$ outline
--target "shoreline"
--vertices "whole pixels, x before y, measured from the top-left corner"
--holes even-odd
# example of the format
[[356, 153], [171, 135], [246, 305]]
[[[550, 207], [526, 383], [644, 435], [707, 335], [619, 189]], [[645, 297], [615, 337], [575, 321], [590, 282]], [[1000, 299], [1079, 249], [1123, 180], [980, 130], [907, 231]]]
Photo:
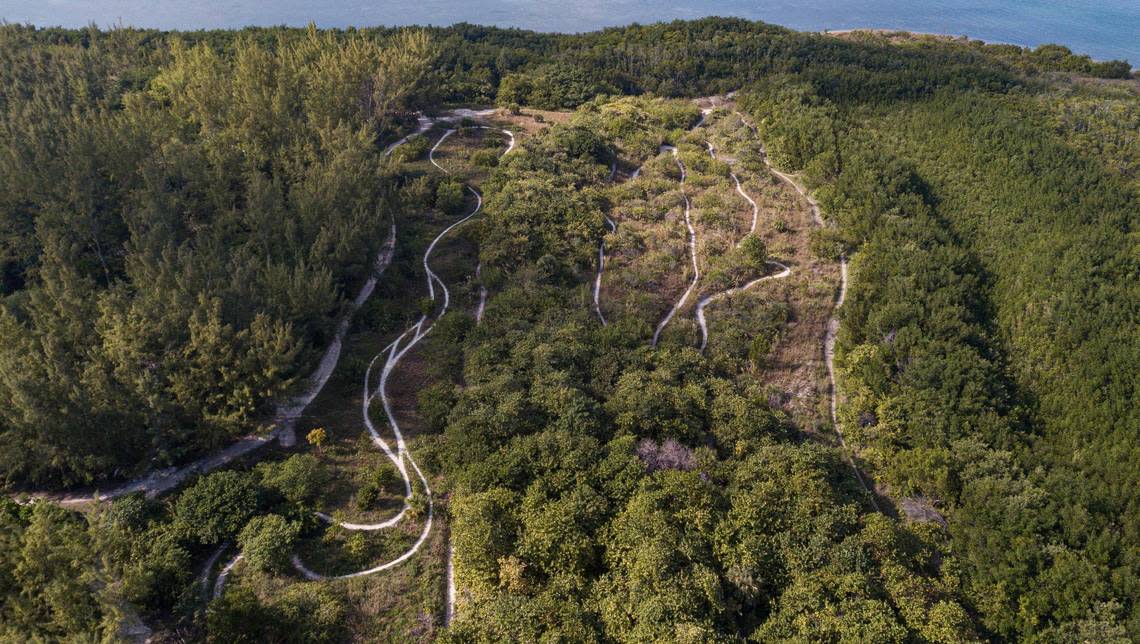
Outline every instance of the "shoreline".
[[1048, 44], [1061, 46], [1066, 48], [1075, 56], [1086, 56], [1095, 63], [1102, 63], [1117, 60], [1127, 60], [1134, 72], [1140, 69], [1137, 65], [1140, 61], [1133, 61], [1122, 58], [1097, 58], [1090, 54], [1074, 50], [1071, 46], [1061, 43], [1045, 43], [1035, 46], [1012, 42], [993, 40], [988, 40], [964, 34], [954, 34], [935, 32], [917, 31], [901, 28], [864, 27], [834, 29], [826, 28], [815, 32], [805, 31], [801, 33], [815, 33], [825, 36], [839, 37], [861, 33], [879, 37], [888, 37], [895, 34], [899, 34], [961, 44], [980, 43], [984, 46], [1000, 46], [1015, 47], [1031, 53], [1038, 47]]
[[965, 34], [955, 34], [936, 32], [916, 31], [903, 28], [860, 27], [832, 29], [823, 29], [815, 33], [827, 36], [840, 36], [863, 33], [875, 36], [889, 36], [895, 34], [903, 34], [911, 36], [918, 36], [961, 43], [980, 42], [984, 45], [1007, 46], [1013, 46], [1032, 51], [1035, 47], [1023, 44], [1001, 41], [986, 40]]

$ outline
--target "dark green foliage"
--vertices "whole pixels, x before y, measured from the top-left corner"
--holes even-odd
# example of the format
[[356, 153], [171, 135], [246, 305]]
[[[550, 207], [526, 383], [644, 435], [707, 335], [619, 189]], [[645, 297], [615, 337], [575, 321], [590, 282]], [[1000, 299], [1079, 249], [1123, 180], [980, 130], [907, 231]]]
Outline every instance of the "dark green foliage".
[[1076, 55], [1066, 47], [1054, 44], [1046, 44], [1039, 46], [1031, 51], [1025, 50], [1018, 52], [1025, 56], [1034, 64], [1044, 69], [1071, 72], [1102, 78], [1126, 79], [1131, 77], [1132, 73], [1131, 65], [1126, 61], [1120, 60], [1094, 62], [1088, 55]]
[[289, 558], [293, 551], [295, 543], [299, 534], [300, 526], [276, 514], [269, 514], [254, 517], [243, 527], [238, 537], [238, 543], [245, 561], [255, 569], [270, 572], [281, 572], [289, 566]]
[[345, 641], [347, 635], [346, 620], [347, 610], [344, 597], [326, 586], [314, 584], [299, 584], [290, 587], [268, 600], [262, 599], [246, 586], [235, 587], [211, 603], [206, 618], [206, 641], [222, 644], [245, 642], [291, 642], [321, 644]]
[[180, 494], [173, 507], [174, 523], [177, 530], [188, 539], [203, 544], [217, 544], [226, 539], [235, 537], [245, 524], [258, 509], [258, 489], [249, 475], [232, 471], [221, 471], [204, 476]]
[[524, 74], [505, 76], [498, 89], [497, 101], [501, 105], [523, 104], [542, 109], [553, 110], [572, 108], [588, 101], [600, 94], [616, 92], [613, 87], [602, 84], [591, 78], [591, 74], [581, 68], [556, 63], [536, 70], [529, 70]]
[[601, 175], [605, 146], [596, 135], [578, 128], [556, 127], [554, 137], [529, 140], [502, 162], [486, 188], [486, 216], [480, 224], [480, 254], [486, 266], [503, 270], [529, 263], [537, 263], [546, 284], [559, 284], [567, 273], [588, 265], [592, 257], [591, 244], [603, 231], [600, 197], [594, 192], [583, 190], [585, 182]]
[[320, 460], [312, 454], [297, 454], [281, 462], [259, 464], [257, 470], [263, 487], [276, 491], [288, 502], [300, 505], [313, 505], [320, 497], [328, 481], [328, 474]]
[[465, 191], [461, 183], [451, 180], [439, 182], [436, 189], [434, 206], [444, 212], [453, 215], [459, 214], [463, 209], [465, 202]]
[[[965, 576], [965, 591], [989, 632], [1010, 640], [1093, 627], [1088, 606], [1117, 604], [1131, 608], [1138, 571], [1126, 537], [1113, 526], [1134, 524], [1130, 468], [1121, 464], [1134, 461], [1136, 413], [1119, 404], [1134, 397], [1138, 348], [1127, 302], [1136, 302], [1136, 264], [1128, 249], [1138, 198], [1092, 159], [1083, 159], [1015, 111], [1016, 101], [974, 93], [942, 93], [932, 99], [813, 123], [799, 118], [804, 97], [766, 85], [750, 104], [778, 157], [808, 168], [826, 213], [838, 221], [841, 246], [858, 247], [840, 338], [840, 355], [848, 404], [840, 414], [849, 442], [864, 445], [877, 476], [899, 494], [927, 496], [942, 501]], [[796, 157], [796, 140], [831, 141], [806, 159]], [[1110, 632], [1136, 619], [1108, 611], [1112, 621], [1098, 623]]]
[[451, 383], [441, 382], [421, 390], [417, 395], [418, 411], [428, 424], [429, 428], [435, 431], [442, 431], [455, 403], [455, 397], [454, 388]]
[[0, 260], [4, 275], [0, 306], [0, 399], [0, 476], [35, 485], [88, 483], [176, 462], [259, 429], [272, 405], [331, 338], [336, 316], [364, 278], [386, 234], [391, 195], [380, 175], [379, 138], [393, 133], [399, 115], [418, 100], [418, 84], [434, 53], [427, 37], [410, 31], [380, 41], [315, 32], [280, 32], [264, 39], [227, 36], [224, 47], [138, 31], [86, 32], [82, 41], [51, 43], [49, 33], [2, 25], [0, 36], [0, 180]]
[[354, 503], [357, 509], [361, 511], [366, 511], [371, 510], [381, 497], [381, 488], [374, 484], [369, 483], [360, 487], [357, 491], [354, 497]]
[[83, 518], [47, 503], [37, 503], [29, 507], [21, 507], [6, 499], [0, 502], [0, 538], [3, 542], [0, 552], [0, 591], [6, 600], [0, 606], [0, 640], [19, 641], [66, 639], [75, 634], [106, 634], [107, 624], [102, 622], [105, 594], [99, 591], [101, 580], [93, 556], [93, 541]]
[[[830, 616], [829, 633], [856, 637], [860, 628], [841, 619], [844, 610], [856, 610], [874, 620], [863, 635], [905, 637], [927, 631], [929, 622], [948, 623], [946, 641], [973, 637], [973, 627], [954, 590], [941, 588], [943, 571], [929, 561], [935, 543], [915, 545], [920, 537], [892, 524], [884, 530], [861, 517], [855, 485], [839, 455], [830, 449], [796, 446], [759, 392], [737, 373], [720, 373], [694, 349], [644, 349], [641, 331], [615, 324], [601, 329], [578, 304], [573, 293], [592, 273], [580, 270], [550, 280], [549, 258], [565, 257], [575, 247], [543, 240], [547, 252], [515, 255], [514, 276], [491, 301], [513, 315], [488, 317], [464, 340], [464, 384], [445, 422], [447, 476], [456, 489], [450, 507], [458, 584], [475, 602], [461, 613], [451, 635], [456, 640], [531, 640], [554, 635], [580, 641], [731, 641], [749, 636], [776, 614], [772, 637], [810, 637], [795, 626]], [[488, 205], [502, 202], [504, 193], [517, 190], [514, 174], [538, 170], [586, 193], [606, 176], [579, 137], [554, 127], [501, 167], [487, 190]], [[841, 584], [858, 574], [860, 586], [817, 607], [800, 600], [813, 589]], [[585, 106], [582, 119], [595, 119], [604, 132], [629, 104]], [[884, 590], [881, 580], [889, 573], [900, 580], [898, 589]], [[755, 262], [764, 263], [763, 245], [751, 250]], [[632, 142], [643, 136], [631, 129], [623, 134]]]

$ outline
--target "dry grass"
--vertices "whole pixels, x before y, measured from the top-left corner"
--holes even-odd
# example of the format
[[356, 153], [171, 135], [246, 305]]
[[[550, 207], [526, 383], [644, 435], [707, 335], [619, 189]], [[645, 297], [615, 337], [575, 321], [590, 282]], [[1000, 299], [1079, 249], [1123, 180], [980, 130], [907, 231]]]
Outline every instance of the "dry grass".
[[551, 111], [528, 108], [523, 110], [518, 114], [512, 114], [504, 109], [498, 109], [493, 118], [494, 122], [506, 125], [510, 129], [520, 131], [528, 135], [532, 135], [549, 127], [553, 124], [563, 124], [569, 122], [574, 113], [566, 111]]
[[[838, 264], [817, 258], [809, 250], [810, 232], [814, 226], [808, 206], [801, 196], [755, 160], [760, 143], [729, 108], [711, 113], [704, 127], [690, 136], [712, 142], [720, 159], [727, 163], [758, 206], [757, 233], [768, 247], [769, 257], [792, 268], [791, 276], [758, 284], [751, 289], [711, 304], [706, 312], [709, 328], [709, 354], [712, 359], [744, 371], [769, 391], [769, 401], [775, 408], [783, 410], [800, 430], [812, 434], [828, 431], [830, 425], [827, 401], [829, 393], [823, 351], [823, 341], [839, 281]], [[758, 276], [741, 266], [730, 250], [751, 224], [751, 208], [735, 191], [734, 183], [727, 179], [710, 185], [706, 193], [722, 198], [723, 207], [737, 226], [716, 232], [705, 229], [697, 234], [708, 241], [703, 245], [701, 294], [713, 293], [748, 282]], [[777, 329], [770, 352], [758, 362], [747, 359], [752, 340], [770, 328]], [[693, 325], [681, 322], [677, 330], [680, 335], [694, 334]]]
[[665, 153], [647, 162], [638, 178], [613, 187], [611, 195], [617, 205], [609, 216], [617, 223], [617, 232], [606, 236], [607, 249], [606, 270], [603, 276], [600, 301], [607, 316], [635, 318], [650, 330], [686, 288], [691, 277], [687, 230], [684, 223], [683, 204], [677, 181], [678, 177], [671, 155]]
[[[803, 431], [813, 434], [830, 431], [829, 393], [823, 349], [823, 344], [840, 280], [838, 262], [817, 258], [810, 250], [810, 232], [815, 226], [808, 204], [793, 188], [767, 171], [756, 170], [745, 183], [747, 189], [760, 206], [759, 228], [771, 255], [792, 268], [792, 274], [786, 278], [761, 285], [759, 293], [788, 306], [789, 319], [766, 361], [763, 380], [779, 398], [781, 405], [790, 415], [795, 425]], [[735, 131], [751, 133], [749, 129], [737, 126]]]

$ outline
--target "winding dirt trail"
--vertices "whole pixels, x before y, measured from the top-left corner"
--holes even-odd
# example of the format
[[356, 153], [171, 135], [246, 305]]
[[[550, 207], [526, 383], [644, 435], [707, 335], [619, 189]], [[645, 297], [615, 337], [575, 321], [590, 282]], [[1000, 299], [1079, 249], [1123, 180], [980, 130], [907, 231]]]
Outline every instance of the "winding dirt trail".
[[[434, 516], [434, 502], [429, 482], [408, 450], [387, 394], [387, 383], [391, 373], [405, 355], [432, 330], [435, 322], [446, 313], [450, 303], [450, 293], [442, 279], [430, 267], [430, 256], [438, 242], [452, 230], [472, 218], [482, 210], [482, 195], [470, 186], [465, 186], [476, 197], [476, 205], [472, 212], [440, 232], [425, 251], [423, 261], [430, 296], [433, 301], [439, 299], [434, 288], [437, 283], [443, 300], [441, 309], [429, 325], [426, 314], [374, 357], [365, 373], [362, 412], [365, 426], [374, 442], [395, 465], [404, 481], [406, 494], [403, 507], [397, 515], [379, 523], [363, 523], [337, 522], [341, 527], [348, 530], [373, 531], [395, 526], [408, 513], [413, 492], [412, 476], [407, 469], [410, 465], [428, 500], [428, 515], [420, 535], [410, 548], [394, 559], [378, 566], [346, 575], [326, 576], [309, 569], [295, 553], [291, 559], [294, 566], [304, 577], [311, 580], [352, 578], [374, 574], [397, 566], [417, 553], [430, 534]], [[394, 446], [384, 439], [371, 421], [370, 410], [371, 404], [378, 395], [395, 438]], [[220, 572], [214, 586], [214, 597], [222, 595], [229, 573], [243, 558], [239, 553]], [[385, 150], [386, 155], [417, 134], [421, 134], [432, 126], [437, 120], [421, 120], [420, 129]], [[440, 144], [456, 130], [449, 128], [429, 151], [429, 161], [443, 172], [451, 174], [436, 161], [434, 155]], [[371, 373], [376, 363], [384, 355], [385, 360], [377, 387], [373, 391], [370, 386]], [[457, 111], [438, 120], [447, 121], [474, 116], [485, 116], [485, 112]], [[501, 130], [508, 138], [508, 146], [503, 155], [515, 148], [515, 137], [510, 131]], [[371, 280], [366, 293], [356, 299], [357, 306], [362, 305], [375, 286], [375, 281]], [[317, 511], [316, 516], [326, 522], [335, 522], [334, 517]], [[391, 262], [390, 252], [386, 261]]]
[[[749, 231], [737, 243], [738, 248], [748, 234], [754, 234], [758, 223], [758, 218], [759, 210], [758, 205], [751, 196], [744, 191], [741, 183], [738, 177], [735, 173], [730, 171], [729, 175], [733, 180], [735, 184], [735, 191], [739, 194], [749, 203], [752, 211], [751, 225]], [[705, 144], [710, 155], [714, 160], [719, 158], [716, 155], [714, 146], [707, 140]]]
[[[593, 290], [593, 301], [596, 314], [599, 319], [602, 326], [607, 326], [607, 322], [601, 309], [600, 304], [600, 292], [602, 276], [604, 271], [606, 261], [605, 256], [605, 242], [604, 237], [599, 241], [598, 262], [598, 266], [595, 278]], [[605, 216], [605, 221], [611, 233], [616, 233], [617, 228], [616, 224], [609, 216]]]
[[488, 290], [481, 280], [481, 261], [476, 267], [476, 281], [479, 282], [479, 301], [475, 313], [475, 317], [476, 325], [480, 324], [484, 314], [486, 302], [488, 295]]
[[[601, 293], [602, 291], [602, 273], [605, 269], [605, 236], [602, 236], [602, 240], [597, 242], [597, 274], [594, 278], [594, 310], [597, 314], [597, 318], [605, 327], [605, 317], [602, 313]], [[610, 182], [613, 183], [613, 178], [618, 176], [618, 161], [616, 156], [610, 164]], [[617, 233], [619, 226], [610, 219], [610, 215], [605, 214], [605, 225], [610, 227], [610, 233]]]
[[[381, 523], [371, 524], [340, 523], [341, 527], [351, 530], [377, 530], [393, 526], [403, 518], [410, 508], [413, 491], [413, 473], [427, 500], [427, 517], [419, 536], [410, 547], [394, 559], [367, 569], [343, 575], [326, 576], [309, 569], [295, 553], [292, 558], [293, 565], [304, 577], [311, 580], [352, 578], [370, 575], [395, 567], [416, 554], [430, 535], [434, 519], [434, 500], [430, 484], [408, 449], [387, 390], [388, 380], [404, 356], [432, 331], [435, 324], [448, 311], [450, 304], [450, 293], [445, 283], [432, 269], [430, 261], [432, 253], [441, 240], [453, 230], [478, 214], [482, 207], [482, 194], [468, 184], [467, 189], [476, 199], [475, 207], [469, 214], [448, 226], [433, 239], [423, 254], [423, 264], [430, 300], [440, 303], [440, 308], [430, 321], [428, 315], [423, 315], [375, 357], [365, 373], [362, 412], [365, 426], [375, 445], [383, 451], [400, 473], [404, 481], [406, 494], [404, 508], [395, 516]], [[380, 398], [392, 436], [386, 440], [371, 421], [369, 408], [376, 396]], [[453, 128], [445, 131], [429, 152], [429, 162], [443, 172], [450, 174], [435, 158], [435, 153], [443, 142], [458, 130]], [[371, 390], [370, 375], [375, 365], [383, 355], [384, 361], [377, 386]], [[516, 143], [512, 132], [500, 130], [508, 136], [509, 143], [504, 155], [513, 149]], [[453, 612], [453, 589], [449, 588], [448, 615]], [[453, 584], [453, 573], [449, 573], [449, 584]], [[474, 126], [483, 129], [492, 129], [487, 126]], [[325, 520], [333, 520], [325, 515]]]
[[[770, 260], [766, 263], [782, 269], [779, 273], [760, 277], [741, 286], [732, 288], [705, 296], [699, 300], [696, 309], [696, 317], [701, 334], [700, 352], [706, 351], [709, 335], [707, 321], [705, 315], [705, 308], [711, 303], [747, 290], [765, 281], [779, 279], [790, 276], [792, 271], [788, 266], [780, 262]], [[749, 202], [752, 210], [752, 217], [750, 230], [735, 245], [739, 248], [747, 236], [755, 232], [758, 222], [758, 205], [743, 189], [740, 181], [734, 172], [730, 172], [730, 177], [734, 180], [737, 192]], [[711, 158], [717, 159], [715, 149], [711, 143], [706, 141], [706, 146]]]
[[696, 233], [691, 221], [691, 202], [688, 196], [684, 191], [684, 185], [687, 178], [687, 172], [683, 162], [679, 159], [677, 147], [666, 145], [661, 147], [660, 152], [667, 151], [671, 152], [681, 172], [680, 182], [684, 207], [684, 218], [689, 237], [688, 243], [693, 271], [693, 276], [689, 285], [680, 298], [656, 327], [651, 346], [656, 347], [661, 333], [668, 323], [683, 306], [695, 288], [700, 276], [696, 250]]
[[208, 600], [211, 595], [209, 593], [209, 580], [214, 567], [224, 552], [229, 546], [229, 542], [224, 542], [214, 552], [207, 561], [197, 579], [199, 585], [201, 589], [203, 597]]
[[425, 115], [418, 116], [417, 129], [413, 132], [391, 144], [383, 150], [383, 156], [388, 157], [396, 149], [409, 141], [415, 137], [421, 135], [434, 125], [435, 120]]
[[214, 598], [220, 597], [224, 591], [225, 585], [229, 575], [238, 563], [243, 559], [243, 555], [239, 553], [232, 559], [228, 563], [219, 573], [215, 582], [213, 593]]
[[295, 445], [295, 424], [307, 408], [323, 389], [338, 363], [344, 340], [348, 332], [352, 317], [369, 298], [374, 291], [381, 273], [387, 268], [394, 256], [396, 237], [396, 225], [392, 222], [389, 237], [377, 260], [372, 273], [357, 295], [348, 314], [344, 316], [338, 325], [334, 339], [326, 351], [316, 371], [310, 377], [308, 386], [300, 395], [278, 408], [275, 420], [281, 444], [287, 447]]
[[707, 348], [708, 334], [707, 321], [705, 315], [705, 309], [709, 304], [721, 299], [746, 291], [761, 283], [766, 281], [785, 278], [791, 275], [791, 269], [786, 265], [780, 262], [770, 260], [768, 263], [783, 269], [778, 273], [759, 277], [739, 287], [735, 287], [706, 296], [698, 301], [696, 309], [696, 316], [701, 333], [701, 343], [700, 348], [702, 352]]
[[[274, 430], [263, 436], [248, 436], [230, 445], [182, 466], [161, 469], [105, 490], [62, 495], [50, 493], [29, 493], [20, 495], [33, 500], [42, 500], [68, 505], [107, 501], [141, 491], [148, 498], [155, 498], [177, 487], [193, 476], [204, 474], [227, 464], [276, 440], [286, 447], [294, 445], [296, 441], [295, 425], [311, 402], [320, 394], [339, 361], [344, 339], [351, 324], [352, 317], [371, 296], [380, 278], [394, 258], [397, 237], [396, 224], [392, 222], [388, 237], [378, 253], [370, 275], [358, 292], [349, 309], [338, 322], [333, 340], [326, 349], [317, 367], [307, 379], [307, 385], [300, 393], [279, 403], [273, 415]], [[416, 130], [387, 147], [382, 154], [386, 159], [399, 147], [430, 129], [436, 120], [426, 116], [420, 116]], [[515, 140], [511, 135], [511, 148]]]
[[355, 313], [370, 298], [380, 277], [390, 264], [394, 256], [396, 241], [396, 227], [394, 222], [390, 227], [389, 235], [377, 256], [370, 275], [337, 325], [336, 333], [302, 392], [278, 404], [274, 417], [275, 428], [265, 436], [248, 436], [231, 445], [182, 466], [162, 469], [103, 491], [62, 495], [47, 493], [34, 493], [23, 495], [32, 499], [50, 501], [64, 505], [82, 504], [94, 501], [103, 502], [141, 491], [148, 498], [155, 498], [179, 486], [191, 477], [207, 473], [225, 465], [276, 440], [280, 440], [284, 447], [295, 443], [295, 425], [307, 407], [323, 389], [340, 358], [343, 342]]
[[[824, 353], [830, 388], [830, 414], [834, 429], [847, 460], [859, 484], [867, 491], [869, 500], [876, 511], [883, 512], [876, 499], [876, 493], [868, 483], [855, 462], [848, 447], [839, 424], [837, 412], [838, 402], [838, 388], [834, 362], [836, 340], [840, 325], [837, 315], [838, 309], [844, 304], [848, 282], [848, 262], [845, 254], [840, 254], [840, 286], [824, 340]], [[762, 155], [765, 165], [771, 172], [790, 185], [805, 199], [811, 210], [813, 219], [820, 228], [825, 226], [818, 203], [795, 177], [785, 173], [774, 167], [765, 149]], [[734, 113], [759, 137], [758, 129], [739, 112]]]

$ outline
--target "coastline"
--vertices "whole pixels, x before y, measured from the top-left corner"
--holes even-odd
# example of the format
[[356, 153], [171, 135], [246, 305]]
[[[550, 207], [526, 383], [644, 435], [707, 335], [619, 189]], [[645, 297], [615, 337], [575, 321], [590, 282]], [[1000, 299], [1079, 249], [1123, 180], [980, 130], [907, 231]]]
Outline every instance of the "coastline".
[[[937, 32], [915, 31], [903, 28], [863, 27], [833, 29], [827, 28], [814, 32], [804, 32], [841, 38], [845, 36], [852, 36], [863, 34], [874, 37], [889, 39], [893, 36], [924, 39], [961, 44], [979, 43], [983, 46], [995, 46], [1016, 47], [1030, 53], [1044, 44], [1057, 44], [1067, 48], [1075, 56], [1087, 56], [1095, 63], [1101, 63], [1119, 59], [1111, 58], [1098, 58], [1061, 43], [1045, 43], [1036, 46], [1005, 41], [984, 39], [964, 34], [954, 34]], [[1134, 72], [1140, 69], [1137, 65], [1140, 61], [1128, 60]]]
[[954, 34], [935, 32], [915, 31], [902, 28], [860, 27], [853, 28], [833, 29], [824, 29], [817, 32], [821, 35], [838, 37], [847, 35], [866, 34], [879, 37], [888, 36], [899, 34], [960, 43], [979, 42], [985, 45], [1012, 46], [1030, 50], [1035, 48], [1028, 45], [1002, 41], [986, 40], [965, 34]]

